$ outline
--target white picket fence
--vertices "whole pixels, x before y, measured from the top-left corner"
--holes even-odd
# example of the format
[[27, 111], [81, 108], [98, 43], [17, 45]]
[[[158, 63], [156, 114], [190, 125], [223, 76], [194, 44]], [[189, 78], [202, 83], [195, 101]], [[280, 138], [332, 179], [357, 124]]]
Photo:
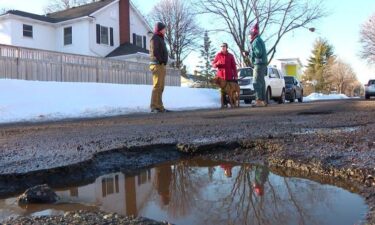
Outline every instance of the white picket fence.
[[[148, 64], [124, 61], [80, 55], [70, 54], [41, 50], [4, 45], [0, 45], [0, 78], [46, 81], [69, 82], [89, 82], [104, 83], [127, 84], [152, 84], [152, 76]], [[166, 86], [181, 86], [180, 70], [169, 68], [167, 69]]]

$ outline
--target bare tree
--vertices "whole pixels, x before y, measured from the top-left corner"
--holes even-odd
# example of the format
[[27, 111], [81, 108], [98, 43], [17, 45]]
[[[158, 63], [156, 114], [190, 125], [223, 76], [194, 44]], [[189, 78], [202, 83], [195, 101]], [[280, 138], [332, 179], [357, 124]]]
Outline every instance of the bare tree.
[[100, 0], [50, 0], [49, 4], [44, 8], [45, 13], [51, 13], [59, 11], [64, 10], [77, 6], [85, 4], [95, 2]]
[[0, 8], [0, 15], [4, 14], [8, 11], [10, 10], [6, 8]]
[[360, 32], [360, 41], [362, 45], [362, 50], [361, 54], [362, 58], [366, 60], [370, 63], [375, 63], [375, 12], [369, 19], [369, 20], [364, 23]]
[[[260, 22], [261, 31], [268, 47], [269, 63], [273, 59], [278, 45], [283, 37], [288, 33], [299, 28], [305, 28], [325, 15], [323, 9], [322, 0], [315, 1], [307, 0], [288, 0], [284, 1], [278, 0], [197, 0], [201, 9], [201, 13], [209, 13], [215, 15], [223, 21], [225, 25], [224, 31], [230, 34], [241, 52], [249, 49], [248, 34], [251, 25]], [[311, 27], [309, 31], [315, 31]]]
[[357, 77], [351, 66], [348, 64], [339, 59], [336, 59], [328, 64], [327, 68], [324, 72], [325, 79], [328, 84], [330, 84], [331, 90], [328, 91], [330, 91], [334, 90], [341, 94], [354, 95], [354, 90], [359, 87], [358, 86], [359, 82], [358, 83]]
[[200, 35], [201, 31], [196, 21], [196, 17], [192, 13], [193, 9], [186, 1], [180, 0], [161, 0], [153, 9], [150, 15], [150, 19], [154, 21], [158, 21], [163, 22], [166, 26], [167, 30], [166, 39], [167, 44], [170, 50], [170, 58], [175, 60], [174, 67], [181, 69], [183, 65], [183, 61], [194, 48], [198, 39]]

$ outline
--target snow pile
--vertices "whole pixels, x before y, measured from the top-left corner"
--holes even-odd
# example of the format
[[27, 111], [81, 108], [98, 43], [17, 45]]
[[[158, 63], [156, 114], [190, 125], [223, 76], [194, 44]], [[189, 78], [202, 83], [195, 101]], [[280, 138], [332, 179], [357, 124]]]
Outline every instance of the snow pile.
[[320, 93], [313, 93], [303, 99], [306, 102], [314, 101], [325, 100], [336, 100], [345, 99], [349, 99], [349, 97], [344, 94], [330, 94], [328, 95]]
[[[129, 85], [86, 83], [70, 83], [48, 82], [31, 81], [0, 79], [0, 123], [15, 122], [56, 120], [70, 118], [82, 118], [101, 117], [119, 115], [133, 113], [143, 113], [150, 112], [149, 108], [151, 95], [152, 86], [148, 85]], [[213, 89], [196, 89], [177, 87], [165, 87], [163, 102], [166, 108], [173, 110], [189, 110], [205, 108], [216, 108], [220, 107], [220, 96], [218, 91]]]

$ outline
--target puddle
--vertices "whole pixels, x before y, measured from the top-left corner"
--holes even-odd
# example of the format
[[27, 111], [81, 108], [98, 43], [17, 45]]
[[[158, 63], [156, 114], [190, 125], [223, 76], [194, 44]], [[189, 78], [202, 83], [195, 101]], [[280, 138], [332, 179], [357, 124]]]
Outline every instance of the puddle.
[[26, 208], [20, 208], [16, 202], [16, 198], [11, 198], [0, 200], [0, 222], [11, 216], [23, 216], [60, 215], [67, 211], [78, 210], [102, 210], [108, 212], [114, 212], [124, 215], [142, 216], [161, 221], [168, 221], [177, 225], [192, 224], [196, 225], [225, 224], [277, 224], [292, 225], [296, 224], [345, 225], [361, 224], [368, 209], [363, 198], [358, 195], [334, 186], [324, 185], [305, 179], [281, 177], [270, 172], [266, 167], [246, 164], [223, 163], [204, 160], [187, 161], [162, 164], [150, 169], [145, 170], [136, 175], [128, 176], [120, 172], [98, 177], [92, 184], [55, 190], [60, 197], [62, 203], [51, 205], [30, 205]]

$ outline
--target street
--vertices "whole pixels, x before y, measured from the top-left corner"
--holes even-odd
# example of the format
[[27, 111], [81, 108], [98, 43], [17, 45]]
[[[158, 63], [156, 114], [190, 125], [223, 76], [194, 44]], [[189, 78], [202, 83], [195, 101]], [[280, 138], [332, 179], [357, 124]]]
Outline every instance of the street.
[[[71, 182], [87, 179], [92, 179], [101, 174], [110, 167], [120, 168], [130, 171], [162, 162], [188, 157], [192, 154], [214, 160], [232, 161], [246, 163], [265, 163], [277, 173], [278, 168], [288, 168], [297, 171], [286, 175], [304, 177], [322, 182], [329, 178], [329, 183], [337, 185], [350, 182], [357, 187], [354, 191], [364, 197], [370, 209], [366, 219], [370, 222], [374, 222], [375, 204], [374, 186], [375, 166], [375, 124], [374, 120], [375, 110], [375, 101], [359, 100], [326, 101], [298, 104], [299, 103], [273, 104], [266, 108], [257, 108], [243, 107], [238, 109], [206, 110], [152, 114], [140, 114], [98, 119], [76, 120], [45, 123], [25, 123], [2, 125], [0, 129], [0, 174], [3, 181], [0, 185], [0, 194], [4, 196], [12, 193], [12, 184], [14, 192], [20, 192], [29, 181], [37, 184], [39, 179], [58, 184], [63, 185], [61, 178], [68, 178], [69, 171], [74, 174]], [[120, 153], [126, 159], [119, 163], [116, 154]], [[26, 180], [19, 186], [17, 180], [22, 177]], [[102, 154], [114, 152], [112, 158]], [[36, 173], [39, 178], [35, 180]]]
[[[345, 134], [345, 128], [354, 128], [355, 135], [349, 135], [354, 140], [362, 140], [366, 146], [372, 146], [375, 129], [374, 130], [375, 101], [347, 100], [349, 101], [333, 101], [297, 104], [272, 105], [266, 108], [249, 108], [179, 112], [160, 114], [142, 114], [99, 119], [68, 121], [52, 123], [2, 125], [0, 136], [0, 170], [1, 174], [14, 173], [21, 173], [71, 164], [86, 160], [97, 152], [134, 146], [145, 146], [167, 144], [190, 144], [201, 145], [220, 142], [228, 142], [244, 140], [253, 140], [267, 138], [271, 136], [275, 138], [284, 138], [294, 136], [305, 136], [313, 138], [313, 131], [323, 130], [327, 136]], [[369, 167], [375, 167], [375, 160], [371, 161]], [[298, 146], [307, 143], [294, 143]]]

